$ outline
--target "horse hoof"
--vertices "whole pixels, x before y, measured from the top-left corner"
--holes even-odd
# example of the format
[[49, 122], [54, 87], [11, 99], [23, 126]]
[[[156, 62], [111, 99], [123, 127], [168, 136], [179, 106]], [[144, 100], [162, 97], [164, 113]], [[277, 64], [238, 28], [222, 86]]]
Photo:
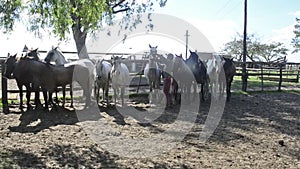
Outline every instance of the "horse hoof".
[[19, 107], [19, 110], [22, 112], [24, 112], [23, 108]]

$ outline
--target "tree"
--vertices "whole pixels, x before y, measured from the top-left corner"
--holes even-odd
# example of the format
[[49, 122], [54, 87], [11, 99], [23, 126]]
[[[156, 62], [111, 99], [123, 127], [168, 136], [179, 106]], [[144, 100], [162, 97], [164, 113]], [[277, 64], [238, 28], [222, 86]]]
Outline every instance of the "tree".
[[[250, 34], [247, 38], [247, 60], [249, 60], [253, 62], [257, 61], [261, 61], [270, 62], [280, 60], [286, 57], [288, 49], [282, 44], [284, 43], [277, 42], [273, 42], [268, 44], [260, 42], [260, 40], [254, 34]], [[238, 61], [242, 62], [243, 41], [242, 36], [238, 34], [237, 33], [237, 37], [236, 37], [231, 41], [225, 44], [224, 51], [231, 55], [234, 58]]]
[[228, 53], [230, 55], [237, 60], [237, 61], [242, 62], [243, 52], [242, 47], [243, 49], [243, 40], [239, 38], [235, 37], [233, 41], [228, 42], [223, 46], [225, 46], [224, 48], [224, 52]]
[[295, 27], [295, 30], [293, 31], [295, 35], [295, 36], [292, 40], [292, 44], [295, 49], [294, 50], [292, 53], [295, 53], [300, 51], [300, 19], [298, 18], [296, 18], [297, 23], [296, 23], [294, 27]]
[[263, 60], [264, 61], [269, 63], [271, 62], [283, 60], [285, 61], [285, 59], [287, 55], [288, 49], [283, 46], [283, 43], [279, 42], [273, 42], [269, 44], [262, 44], [261, 47], [262, 52], [261, 53], [261, 57]]
[[140, 15], [143, 13], [152, 11], [154, 3], [158, 3], [162, 7], [165, 5], [167, 0], [149, 0], [145, 1], [133, 0], [30, 0], [26, 1], [20, 0], [16, 0], [12, 1], [8, 0], [0, 0], [0, 8], [1, 12], [0, 17], [0, 27], [5, 33], [13, 31], [15, 21], [20, 20], [20, 15], [26, 13], [29, 17], [28, 26], [29, 30], [39, 34], [41, 29], [43, 30], [47, 28], [62, 40], [65, 40], [67, 36], [72, 32], [75, 41], [78, 54], [80, 58], [84, 58], [88, 57], [85, 45], [87, 35], [96, 31], [103, 27], [103, 23], [111, 24], [117, 14], [122, 14], [124, 20], [126, 25], [125, 28], [130, 24], [134, 25], [139, 22], [137, 18], [132, 20], [132, 16], [136, 14]]
[[[243, 35], [237, 33], [237, 34], [233, 41], [231, 41], [225, 44], [224, 51], [231, 55], [234, 58], [238, 61], [242, 62], [243, 52]], [[259, 41], [254, 34], [249, 34], [246, 39], [247, 43], [247, 60], [254, 61], [256, 60], [258, 55], [260, 51], [260, 43]]]

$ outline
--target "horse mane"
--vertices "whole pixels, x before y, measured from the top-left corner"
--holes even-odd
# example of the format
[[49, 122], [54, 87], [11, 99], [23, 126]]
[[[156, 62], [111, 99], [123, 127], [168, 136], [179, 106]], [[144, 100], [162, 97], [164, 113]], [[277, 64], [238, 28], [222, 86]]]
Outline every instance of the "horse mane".
[[66, 59], [62, 53], [59, 49], [58, 47], [55, 48], [51, 50], [57, 52], [60, 56], [66, 60]]

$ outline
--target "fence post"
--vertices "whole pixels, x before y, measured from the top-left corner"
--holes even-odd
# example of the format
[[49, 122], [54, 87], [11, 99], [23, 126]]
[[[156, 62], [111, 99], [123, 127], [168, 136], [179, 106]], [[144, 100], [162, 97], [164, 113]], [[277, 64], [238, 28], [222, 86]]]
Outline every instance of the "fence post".
[[263, 69], [263, 64], [261, 64], [261, 90], [264, 91], [264, 82]]
[[1, 78], [2, 82], [2, 105], [3, 111], [5, 114], [9, 113], [8, 103], [7, 96], [7, 78], [4, 77], [4, 63], [1, 63], [1, 70], [2, 80]]
[[279, 65], [280, 67], [280, 76], [279, 74], [280, 77], [279, 78], [278, 91], [281, 91], [282, 79], [282, 72], [283, 64], [280, 63]]

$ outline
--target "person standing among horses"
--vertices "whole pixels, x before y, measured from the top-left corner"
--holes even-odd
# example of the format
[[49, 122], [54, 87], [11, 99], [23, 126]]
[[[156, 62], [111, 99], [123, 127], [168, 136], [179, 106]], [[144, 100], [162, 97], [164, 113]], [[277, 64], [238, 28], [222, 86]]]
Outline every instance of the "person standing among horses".
[[171, 108], [173, 104], [171, 91], [172, 77], [171, 72], [172, 74], [173, 66], [173, 58], [174, 58], [173, 54], [168, 54], [167, 57], [167, 62], [165, 64], [165, 69], [162, 74], [163, 78], [163, 91], [165, 95], [167, 100], [166, 107], [167, 108]]

